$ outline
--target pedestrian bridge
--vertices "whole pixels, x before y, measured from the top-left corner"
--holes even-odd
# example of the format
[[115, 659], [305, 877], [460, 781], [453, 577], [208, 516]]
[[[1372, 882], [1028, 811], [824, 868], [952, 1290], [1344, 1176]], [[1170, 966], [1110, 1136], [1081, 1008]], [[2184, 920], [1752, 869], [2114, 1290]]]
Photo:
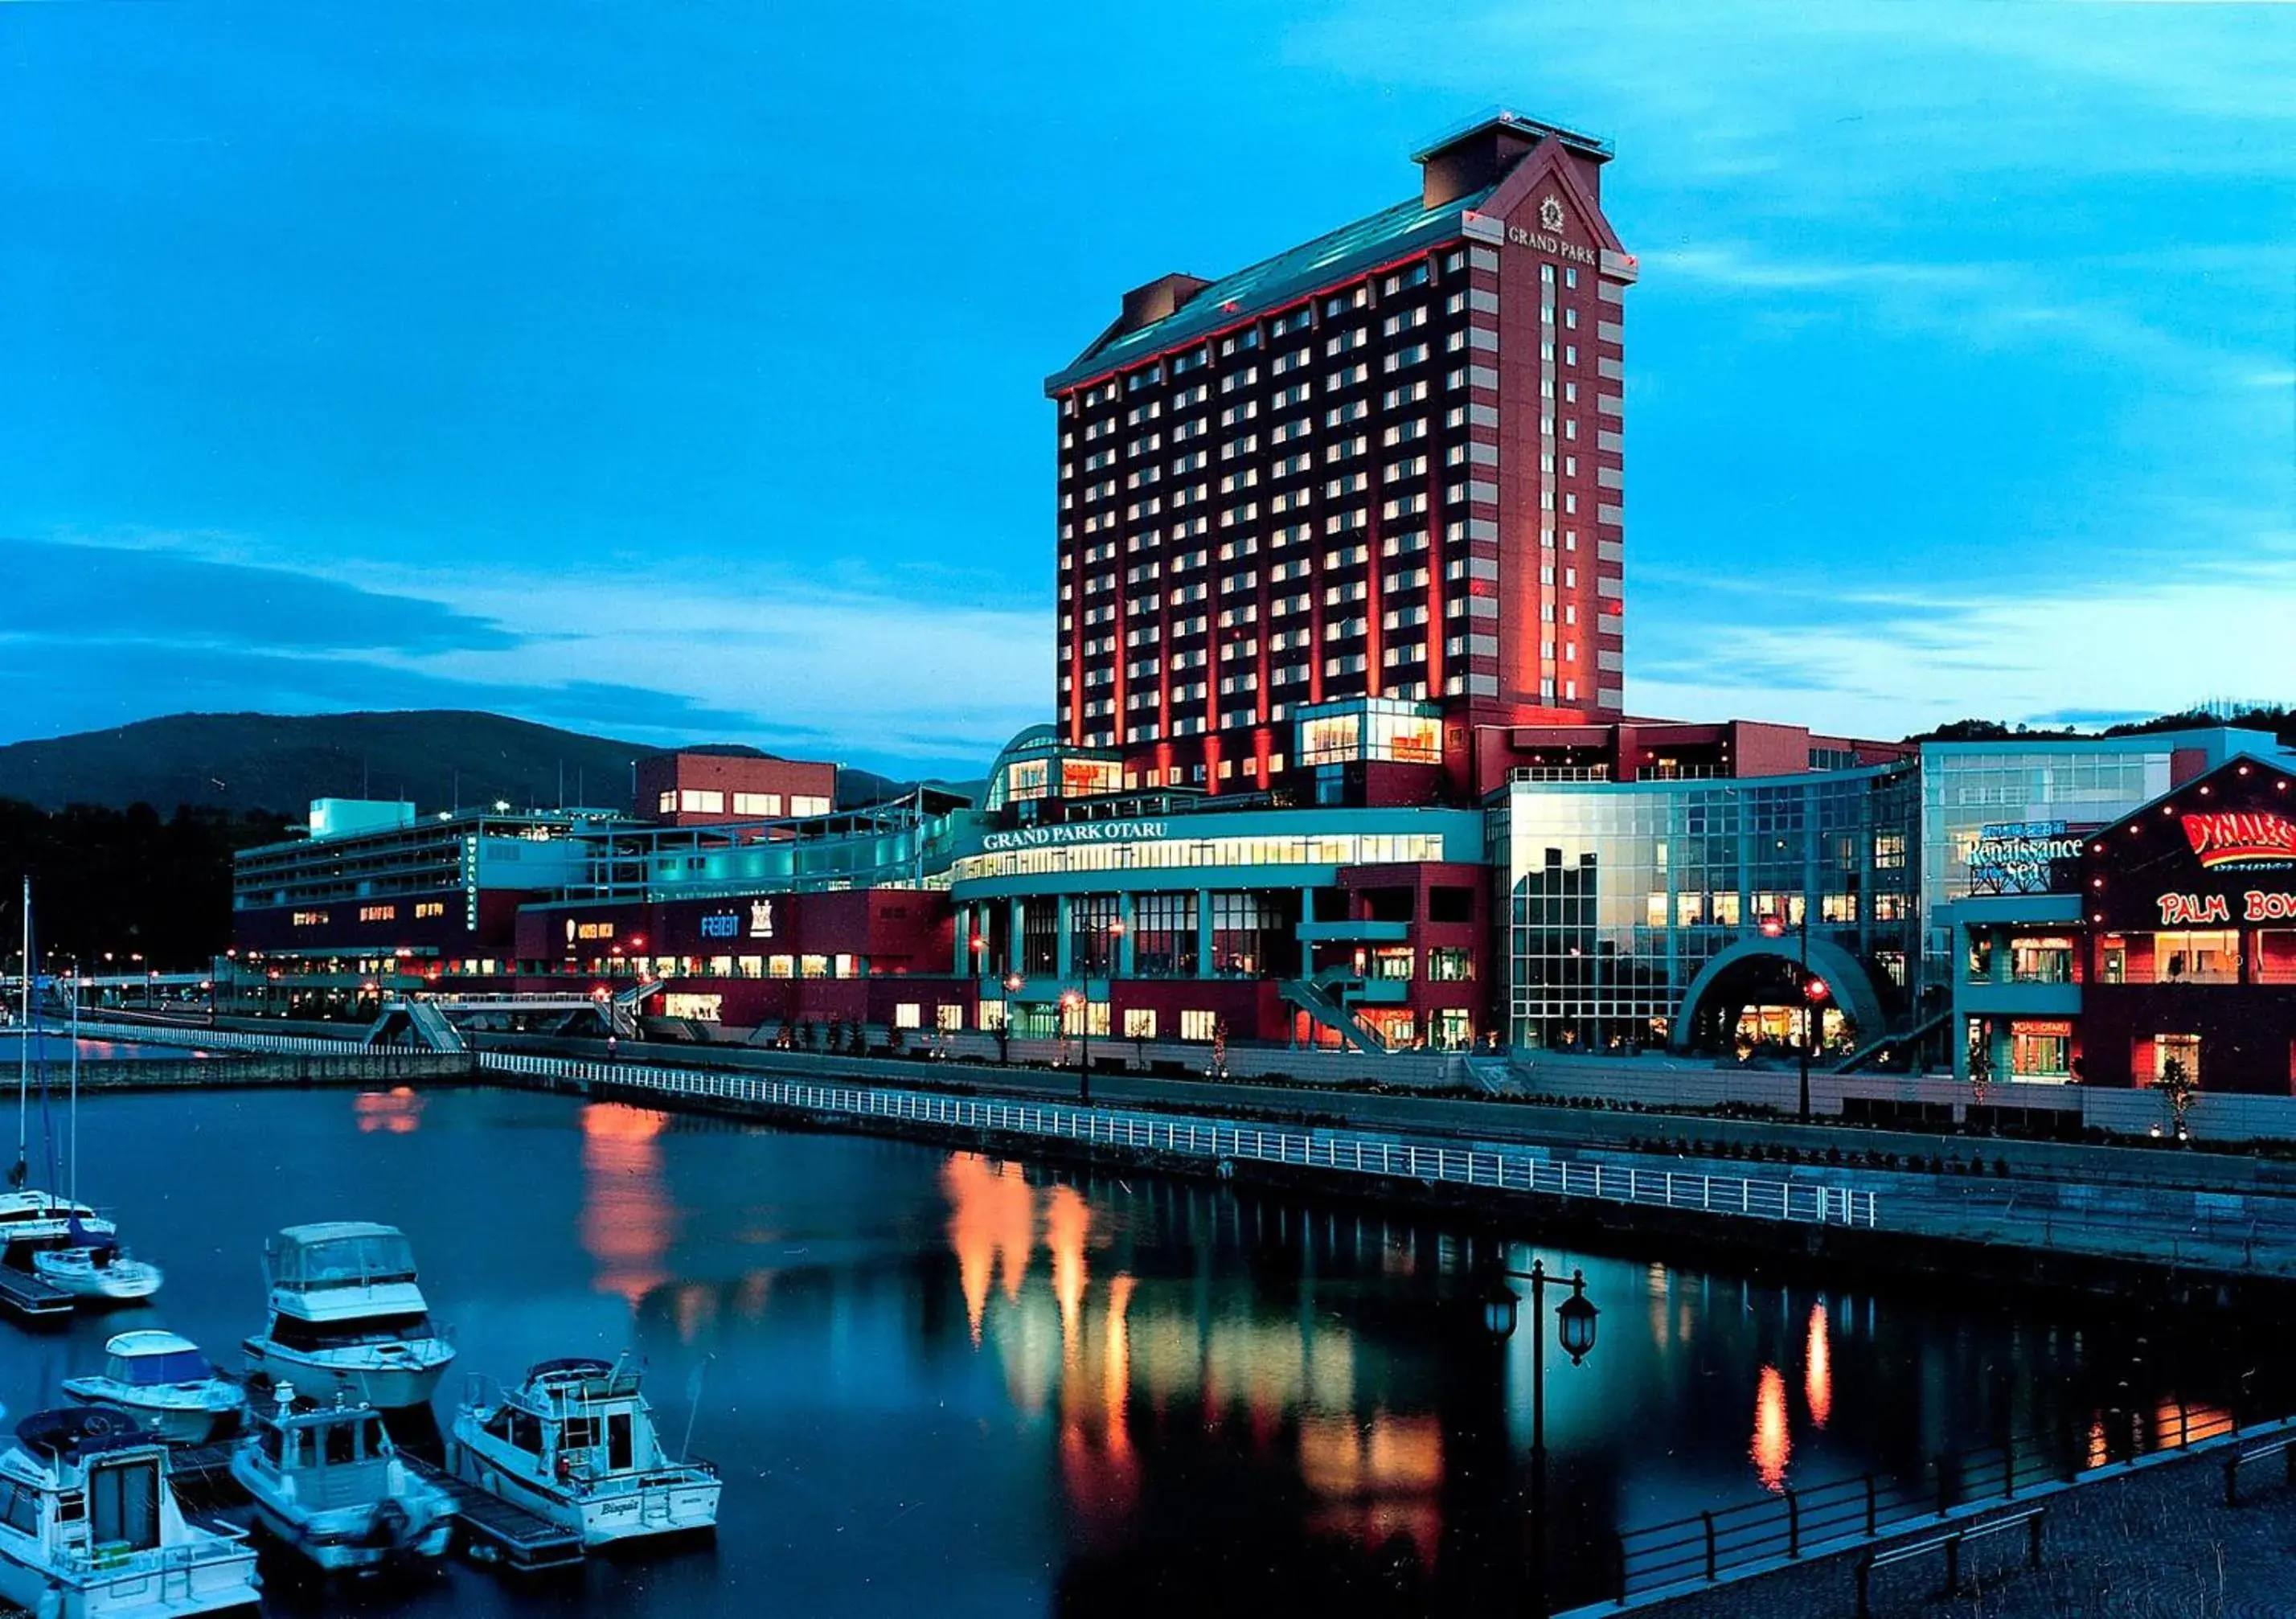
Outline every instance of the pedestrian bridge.
[[418, 1043], [434, 1051], [467, 1051], [462, 1026], [476, 1018], [507, 1015], [551, 1017], [550, 1034], [567, 1034], [603, 1031], [623, 1038], [636, 1035], [639, 1007], [662, 989], [659, 981], [647, 980], [619, 986], [607, 993], [433, 993], [387, 996], [365, 1038], [365, 1044]]

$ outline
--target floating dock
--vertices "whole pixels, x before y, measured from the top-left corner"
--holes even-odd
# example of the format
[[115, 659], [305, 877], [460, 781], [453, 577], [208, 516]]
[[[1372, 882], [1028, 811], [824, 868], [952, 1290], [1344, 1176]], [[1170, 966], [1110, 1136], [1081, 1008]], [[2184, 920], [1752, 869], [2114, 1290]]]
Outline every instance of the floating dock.
[[74, 1306], [74, 1296], [37, 1276], [0, 1266], [0, 1305], [20, 1320], [27, 1321], [54, 1321], [69, 1317]]
[[[461, 1531], [456, 1542], [472, 1560], [523, 1573], [578, 1564], [586, 1555], [578, 1534], [455, 1478], [434, 1463], [401, 1450], [399, 1459], [413, 1472], [447, 1492], [453, 1500]], [[209, 1516], [225, 1505], [245, 1501], [245, 1492], [230, 1472], [233, 1441], [174, 1451], [170, 1458], [171, 1475], [189, 1512]]]

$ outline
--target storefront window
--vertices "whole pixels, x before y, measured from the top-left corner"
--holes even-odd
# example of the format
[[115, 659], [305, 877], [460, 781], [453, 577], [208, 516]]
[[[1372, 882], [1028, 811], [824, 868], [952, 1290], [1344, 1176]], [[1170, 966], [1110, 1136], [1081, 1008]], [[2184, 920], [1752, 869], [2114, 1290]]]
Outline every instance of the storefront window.
[[2155, 983], [2230, 984], [2238, 982], [2238, 933], [2227, 931], [2160, 932], [2153, 936]]
[[894, 1010], [893, 1026], [903, 1029], [918, 1029], [921, 1026], [921, 1003], [898, 1003]]
[[2102, 982], [2107, 985], [2119, 985], [2127, 982], [2128, 951], [2126, 942], [2117, 937], [2109, 937], [2102, 943], [2100, 960], [2100, 976]]
[[830, 961], [826, 955], [808, 954], [801, 957], [800, 961], [800, 974], [805, 979], [820, 979], [830, 977]]
[[1215, 1038], [1217, 1016], [1213, 1011], [1198, 1010], [1183, 1010], [1179, 1018], [1179, 1036], [1184, 1042], [1210, 1043]]
[[1146, 894], [1136, 898], [1134, 914], [1134, 971], [1142, 977], [1178, 977], [1196, 975], [1196, 926], [1195, 896], [1192, 894], [1162, 895]]
[[2013, 938], [2011, 946], [2011, 982], [2024, 984], [2063, 984], [2072, 982], [2073, 941], [2068, 937], [2044, 936]]
[[2138, 1075], [2146, 1083], [2156, 1083], [2168, 1074], [2172, 1062], [2180, 1066], [2183, 1074], [2196, 1089], [2202, 1084], [2201, 1037], [2194, 1034], [2164, 1033], [2156, 1034], [2153, 1040], [2153, 1064], [2150, 1072]]
[[937, 1006], [935, 1016], [937, 1028], [944, 1032], [960, 1032], [964, 1027], [964, 1009], [961, 1004], [946, 1003]]
[[1461, 1050], [1472, 1044], [1472, 1037], [1471, 1015], [1465, 1009], [1442, 1009], [1432, 1013], [1431, 1036], [1434, 1044], [1441, 1050]]
[[1126, 1037], [1136, 1040], [1155, 1039], [1157, 1033], [1157, 1016], [1154, 1009], [1138, 1008], [1127, 1008], [1123, 1015], [1123, 1031]]
[[2259, 929], [2252, 935], [2254, 953], [2251, 969], [2251, 981], [2260, 984], [2279, 985], [2296, 984], [2296, 929]]
[[1408, 946], [1401, 947], [1381, 947], [1370, 952], [1369, 977], [1384, 980], [1408, 980], [1413, 977], [1414, 953]]
[[978, 1026], [984, 1033], [994, 1033], [1005, 1028], [1007, 1021], [1007, 1003], [1002, 1000], [982, 1000], [978, 1005]]
[[2070, 1078], [2071, 1031], [2070, 1023], [2019, 1020], [2011, 1024], [2011, 1065], [2013, 1076], [2021, 1079], [2062, 1079]]

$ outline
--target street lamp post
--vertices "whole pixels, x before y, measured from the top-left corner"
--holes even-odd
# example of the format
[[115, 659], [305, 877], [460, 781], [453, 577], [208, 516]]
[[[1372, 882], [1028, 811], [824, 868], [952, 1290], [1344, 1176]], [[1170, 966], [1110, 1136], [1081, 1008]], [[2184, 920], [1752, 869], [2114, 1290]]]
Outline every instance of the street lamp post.
[[[1803, 1025], [1798, 1043], [1799, 1089], [1799, 1122], [1807, 1124], [1812, 1122], [1810, 1080], [1811, 1061], [1822, 1006], [1831, 993], [1823, 979], [1811, 977], [1808, 960], [1808, 900], [1806, 896], [1796, 923], [1799, 960], [1799, 984], [1803, 1002]], [[1782, 919], [1774, 914], [1762, 917], [1759, 927], [1766, 937], [1781, 937], [1785, 928]]]
[[1019, 971], [1012, 971], [1004, 978], [1003, 983], [1006, 996], [1003, 1018], [997, 1032], [1000, 1066], [1009, 1066], [1009, 1050], [1015, 999], [1026, 982]]
[[[1075, 1006], [1081, 1033], [1081, 1060], [1079, 1080], [1079, 1105], [1090, 1105], [1091, 1056], [1090, 1051], [1090, 976], [1088, 961], [1085, 970], [1079, 974], [1079, 986], [1076, 991], [1065, 993], [1061, 998], [1062, 1007]], [[1106, 931], [1109, 956], [1105, 976], [1110, 985], [1110, 1000], [1112, 1004], [1116, 963], [1114, 958], [1126, 927], [1120, 919], [1109, 921]]]
[[[1485, 1327], [1496, 1341], [1504, 1342], [1514, 1330], [1521, 1299], [1506, 1283], [1505, 1278], [1527, 1279], [1531, 1284], [1533, 1368], [1532, 1513], [1534, 1524], [1533, 1612], [1542, 1617], [1549, 1612], [1547, 1582], [1546, 1453], [1544, 1435], [1545, 1404], [1545, 1291], [1549, 1277], [1542, 1259], [1535, 1258], [1529, 1272], [1504, 1269], [1494, 1276], [1483, 1304]], [[1571, 1295], [1555, 1308], [1558, 1341], [1574, 1366], [1582, 1364], [1595, 1345], [1598, 1309], [1586, 1297], [1583, 1271], [1575, 1269], [1570, 1279]]]

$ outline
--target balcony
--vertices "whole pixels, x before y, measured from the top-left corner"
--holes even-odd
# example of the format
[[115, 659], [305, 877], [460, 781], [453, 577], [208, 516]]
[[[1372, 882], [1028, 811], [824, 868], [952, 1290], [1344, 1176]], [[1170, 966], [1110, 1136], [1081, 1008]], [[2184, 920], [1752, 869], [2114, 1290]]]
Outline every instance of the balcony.
[[1398, 944], [1407, 941], [1410, 924], [1405, 920], [1342, 920], [1302, 921], [1296, 926], [1296, 936], [1303, 944], [1345, 943], [1378, 943]]

